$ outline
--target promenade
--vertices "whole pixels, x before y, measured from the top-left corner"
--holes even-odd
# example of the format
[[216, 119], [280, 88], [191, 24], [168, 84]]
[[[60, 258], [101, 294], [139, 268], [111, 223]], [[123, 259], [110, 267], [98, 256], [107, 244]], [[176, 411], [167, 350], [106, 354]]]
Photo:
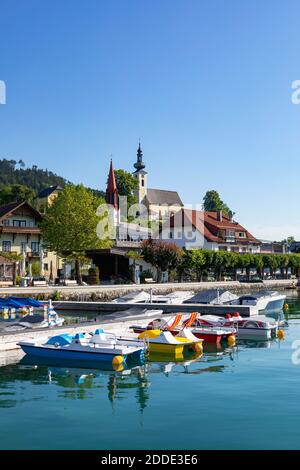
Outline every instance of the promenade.
[[154, 294], [166, 294], [178, 290], [187, 290], [198, 291], [210, 289], [222, 288], [234, 291], [255, 290], [274, 290], [279, 289], [292, 288], [298, 285], [298, 280], [270, 280], [258, 283], [241, 283], [237, 281], [204, 282], [170, 283], [139, 284], [106, 285], [84, 286], [53, 286], [31, 287], [6, 287], [0, 288], [0, 296], [22, 295], [27, 297], [32, 296], [37, 296], [43, 294], [50, 298], [58, 293], [61, 300], [81, 300], [88, 301], [91, 296], [104, 301], [108, 301], [130, 292], [139, 290], [150, 291], [151, 288]]

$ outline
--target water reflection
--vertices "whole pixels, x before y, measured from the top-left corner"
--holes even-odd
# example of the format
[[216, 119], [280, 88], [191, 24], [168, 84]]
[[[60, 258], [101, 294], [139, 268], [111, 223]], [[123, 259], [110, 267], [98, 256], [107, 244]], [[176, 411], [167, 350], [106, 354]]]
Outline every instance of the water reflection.
[[[161, 379], [168, 378], [174, 374], [178, 376], [182, 374], [200, 375], [210, 373], [223, 373], [244, 349], [269, 348], [278, 340], [274, 339], [269, 341], [249, 340], [239, 340], [236, 346], [227, 348], [223, 345], [207, 344], [201, 357], [191, 356], [175, 360], [172, 356], [168, 358], [156, 354], [150, 356], [145, 364], [134, 364], [129, 367], [123, 364], [114, 369], [111, 364], [102, 363], [100, 367], [95, 367], [95, 364], [77, 363], [75, 368], [73, 362], [52, 362], [48, 359], [38, 359], [25, 356], [20, 360], [20, 352], [16, 353], [0, 356], [0, 396], [0, 408], [14, 407], [25, 399], [19, 389], [25, 389], [24, 382], [45, 387], [56, 385], [57, 397], [69, 400], [82, 400], [104, 395], [113, 408], [117, 402], [121, 402], [133, 392], [137, 408], [141, 414], [147, 406], [151, 397], [151, 384], [154, 380], [154, 376], [161, 375]], [[47, 398], [47, 390], [35, 387], [29, 389], [30, 396], [27, 400], [38, 400]], [[287, 318], [300, 318], [299, 302], [291, 303]], [[38, 390], [39, 395], [37, 397], [34, 390]]]
[[[98, 390], [102, 390], [113, 407], [115, 402], [124, 400], [132, 390], [135, 390], [135, 399], [139, 412], [142, 413], [147, 406], [150, 399], [151, 376], [159, 374], [168, 378], [172, 373], [181, 374], [190, 374], [195, 375], [210, 372], [221, 372], [228, 366], [209, 363], [219, 361], [225, 356], [234, 357], [234, 348], [221, 350], [217, 347], [201, 357], [193, 356], [179, 360], [166, 360], [165, 356], [154, 355], [144, 364], [135, 364], [130, 367], [124, 365], [115, 371], [110, 364], [103, 363], [100, 368], [92, 364], [81, 364], [77, 363], [75, 368], [73, 362], [68, 363], [55, 360], [32, 358], [26, 355], [20, 360], [4, 366], [0, 368], [0, 407], [14, 407], [20, 402], [18, 398], [18, 390], [23, 387], [23, 382], [28, 382], [34, 385], [57, 387], [57, 397], [70, 400], [80, 400], [94, 397]], [[43, 393], [43, 397], [47, 397], [47, 391], [39, 389], [39, 393]], [[41, 398], [31, 393], [32, 400]]]

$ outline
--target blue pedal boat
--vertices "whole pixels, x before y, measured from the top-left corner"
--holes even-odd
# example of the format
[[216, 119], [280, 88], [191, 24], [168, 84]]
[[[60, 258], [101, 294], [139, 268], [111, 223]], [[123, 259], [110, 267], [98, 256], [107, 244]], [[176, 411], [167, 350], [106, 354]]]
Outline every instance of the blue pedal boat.
[[146, 348], [144, 342], [137, 340], [135, 343], [127, 344], [118, 339], [113, 333], [105, 333], [102, 329], [98, 329], [89, 337], [83, 333], [79, 333], [74, 336], [66, 334], [57, 335], [44, 340], [28, 342], [24, 341], [19, 342], [18, 344], [26, 354], [36, 357], [60, 359], [95, 362], [109, 362], [113, 364], [121, 364], [129, 360], [135, 361], [143, 359]]

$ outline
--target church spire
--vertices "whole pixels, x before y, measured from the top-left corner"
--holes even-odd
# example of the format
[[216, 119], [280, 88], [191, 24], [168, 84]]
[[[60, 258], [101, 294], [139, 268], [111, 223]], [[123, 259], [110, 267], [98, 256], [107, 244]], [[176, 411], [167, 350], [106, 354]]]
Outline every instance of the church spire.
[[110, 164], [110, 168], [107, 182], [106, 195], [106, 200], [107, 204], [113, 205], [117, 210], [118, 206], [118, 193], [115, 176], [112, 160], [111, 158]]
[[143, 153], [141, 148], [141, 144], [139, 141], [139, 146], [137, 152], [137, 160], [135, 164], [134, 163], [134, 168], [138, 171], [143, 170], [145, 167], [145, 165], [143, 161]]

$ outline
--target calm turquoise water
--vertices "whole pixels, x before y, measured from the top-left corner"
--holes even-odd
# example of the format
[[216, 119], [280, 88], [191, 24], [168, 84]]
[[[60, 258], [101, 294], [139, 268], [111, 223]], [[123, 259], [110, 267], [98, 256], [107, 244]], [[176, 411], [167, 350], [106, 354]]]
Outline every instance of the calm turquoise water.
[[189, 364], [153, 363], [120, 372], [87, 368], [59, 367], [55, 365], [30, 365], [23, 361], [0, 367], [0, 449], [9, 449], [300, 449], [300, 365], [292, 364], [292, 342], [300, 339], [300, 299], [291, 299], [291, 318], [284, 342], [276, 340], [270, 343], [251, 343], [239, 345], [237, 349], [210, 353]]

